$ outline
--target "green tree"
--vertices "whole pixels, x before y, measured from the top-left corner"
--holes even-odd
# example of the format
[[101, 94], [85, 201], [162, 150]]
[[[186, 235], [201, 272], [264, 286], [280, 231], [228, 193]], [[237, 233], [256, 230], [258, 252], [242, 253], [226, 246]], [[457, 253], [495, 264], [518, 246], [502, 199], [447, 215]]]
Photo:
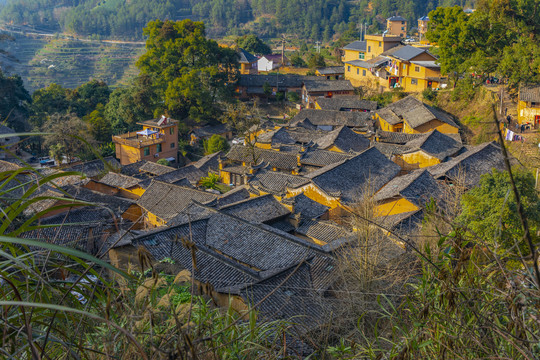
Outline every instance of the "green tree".
[[74, 112], [80, 117], [82, 117], [89, 114], [96, 109], [97, 105], [100, 104], [104, 105], [108, 102], [111, 91], [105, 82], [97, 80], [93, 80], [80, 86], [74, 90], [71, 96], [72, 100], [70, 111]]
[[268, 82], [264, 82], [263, 85], [263, 91], [266, 96], [270, 96], [272, 93], [272, 88]]
[[319, 67], [325, 67], [326, 63], [324, 58], [321, 54], [317, 53], [311, 53], [309, 57], [307, 62], [307, 66], [312, 69]]
[[183, 118], [188, 116], [197, 121], [210, 119], [217, 114], [217, 102], [231, 97], [237, 74], [238, 61], [236, 52], [232, 49], [222, 48], [215, 41], [206, 38], [204, 23], [187, 20], [174, 22], [157, 20], [149, 23], [143, 32], [147, 37], [145, 54], [140, 57], [137, 64], [142, 74], [150, 76], [153, 81], [158, 96], [164, 99], [164, 103], [171, 116]]
[[69, 99], [71, 91], [57, 84], [53, 83], [48, 86], [48, 87], [35, 91], [32, 96], [32, 104], [31, 108], [32, 114], [30, 120], [32, 124], [40, 128], [46, 120], [48, 116], [56, 113], [63, 114], [68, 112], [71, 103]]
[[[521, 251], [528, 254], [528, 250], [523, 239], [523, 231], [517, 211], [517, 204], [510, 183], [508, 172], [494, 171], [482, 176], [479, 186], [471, 190], [462, 197], [462, 212], [457, 220], [465, 227], [490, 244], [499, 243], [505, 250], [514, 247], [515, 243], [519, 243]], [[540, 221], [540, 201], [535, 188], [535, 180], [533, 175], [525, 170], [517, 169], [513, 171], [514, 177], [531, 230], [531, 234], [534, 238]]]
[[206, 177], [201, 178], [199, 184], [203, 187], [207, 189], [218, 189], [217, 185], [220, 181], [221, 179], [218, 174], [212, 173], [208, 173], [208, 176]]
[[262, 55], [270, 54], [272, 51], [270, 47], [254, 34], [249, 34], [237, 38], [235, 41], [238, 46], [239, 47], [253, 54], [257, 54]]
[[111, 123], [105, 119], [104, 114], [104, 106], [101, 104], [96, 105], [96, 109], [82, 119], [91, 126], [91, 133], [94, 139], [100, 142], [107, 142], [107, 143], [111, 141], [112, 131]]
[[291, 64], [296, 67], [305, 67], [306, 65], [306, 63], [298, 52], [294, 52], [290, 57]]
[[204, 144], [205, 154], [211, 154], [215, 153], [219, 151], [223, 151], [225, 152], [229, 149], [229, 145], [226, 139], [220, 135], [214, 134], [211, 138], [206, 141], [204, 141]]
[[170, 164], [170, 162], [166, 159], [162, 159], [164, 158], [160, 159], [157, 161], [157, 165], [158, 164], [166, 166], [169, 166]]
[[29, 93], [24, 87], [22, 80], [19, 76], [5, 76], [0, 69], [0, 121], [7, 121], [8, 125], [17, 131], [23, 131], [27, 129], [27, 118], [29, 114], [29, 107], [32, 100]]

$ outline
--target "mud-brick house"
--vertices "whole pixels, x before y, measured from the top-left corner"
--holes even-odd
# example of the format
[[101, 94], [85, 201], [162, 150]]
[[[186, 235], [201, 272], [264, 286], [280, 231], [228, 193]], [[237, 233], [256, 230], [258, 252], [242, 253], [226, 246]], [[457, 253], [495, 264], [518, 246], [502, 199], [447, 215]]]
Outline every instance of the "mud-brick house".
[[446, 162], [426, 168], [436, 180], [443, 180], [464, 187], [471, 188], [479, 184], [481, 176], [495, 169], [502, 171], [506, 170], [504, 159], [501, 152], [500, 146], [494, 142], [489, 142], [471, 148], [452, 159]]
[[389, 182], [375, 194], [374, 199], [376, 202], [376, 214], [380, 217], [390, 216], [410, 212], [414, 212], [423, 209], [432, 200], [439, 201], [442, 196], [442, 192], [439, 185], [427, 170], [417, 170], [405, 175], [396, 177]]
[[372, 147], [355, 156], [337, 163], [329, 165], [305, 175], [311, 182], [293, 189], [288, 189], [289, 196], [295, 196], [302, 193], [309, 198], [332, 209], [340, 207], [346, 207], [360, 200], [364, 194], [376, 192], [397, 175], [401, 171], [400, 167], [388, 159], [376, 148]]
[[[362, 60], [365, 58], [367, 46], [366, 45], [366, 41], [355, 41], [348, 44], [341, 49], [342, 56], [341, 57], [342, 62], [346, 62], [356, 60]], [[342, 67], [343, 71], [344, 73], [344, 69]]]
[[147, 228], [159, 227], [165, 225], [181, 212], [194, 200], [203, 204], [209, 204], [215, 201], [218, 197], [217, 195], [207, 192], [176, 185], [154, 180], [152, 181], [137, 203], [144, 210], [144, 223]]
[[407, 20], [404, 18], [400, 16], [393, 16], [387, 19], [387, 27], [386, 29], [388, 34], [396, 36], [399, 36], [403, 38], [406, 37], [407, 33]]
[[166, 159], [171, 162], [178, 162], [178, 121], [163, 116], [160, 118], [145, 121], [137, 124], [142, 126], [142, 130], [113, 136], [111, 140], [115, 143], [116, 151], [116, 156], [122, 165], [125, 165], [143, 160], [155, 162], [161, 159]]
[[410, 95], [375, 112], [374, 118], [379, 128], [384, 131], [397, 132], [402, 132], [411, 134], [418, 133], [424, 133], [437, 129], [440, 133], [451, 134], [459, 134], [459, 128], [450, 115], [444, 113], [424, 103]]
[[438, 130], [434, 130], [406, 143], [400, 153], [395, 155], [394, 161], [405, 170], [410, 170], [427, 167], [439, 164], [454, 156], [458, 155], [463, 148], [461, 141], [457, 140], [455, 137], [440, 133]]
[[305, 80], [302, 89], [302, 100], [306, 108], [315, 108], [315, 102], [317, 98], [322, 97], [329, 98], [347, 95], [354, 95], [354, 88], [349, 80]]
[[372, 117], [369, 113], [361, 112], [353, 112], [326, 110], [306, 109], [302, 109], [299, 113], [292, 118], [289, 127], [300, 127], [311, 128], [316, 130], [331, 131], [339, 127], [344, 126], [348, 127], [359, 133], [366, 133], [373, 130], [373, 122]]
[[519, 89], [518, 108], [518, 122], [521, 124], [530, 124], [537, 128], [540, 124], [540, 85], [534, 85], [530, 86], [523, 86]]
[[106, 194], [111, 195], [116, 195], [131, 199], [138, 199], [145, 192], [145, 187], [141, 184], [142, 180], [131, 176], [124, 175], [119, 173], [110, 172], [101, 178], [89, 181], [85, 186], [86, 188]]
[[344, 75], [344, 70], [343, 66], [333, 66], [331, 67], [317, 68], [315, 71], [316, 76], [326, 78], [326, 80], [338, 80], [343, 79]]
[[257, 74], [258, 72], [257, 66], [258, 58], [250, 53], [241, 48], [238, 48], [237, 52], [239, 56], [240, 74], [248, 75], [251, 74]]

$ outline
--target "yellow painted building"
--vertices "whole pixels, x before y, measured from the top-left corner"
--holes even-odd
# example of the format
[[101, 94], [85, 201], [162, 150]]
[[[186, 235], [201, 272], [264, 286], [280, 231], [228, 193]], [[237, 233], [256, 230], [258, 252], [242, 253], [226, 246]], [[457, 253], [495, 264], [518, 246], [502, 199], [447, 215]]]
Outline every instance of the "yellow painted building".
[[361, 60], [365, 59], [366, 51], [366, 41], [355, 41], [342, 48], [342, 62], [357, 60]]
[[518, 106], [518, 122], [521, 124], [530, 124], [537, 128], [540, 124], [540, 85], [535, 86], [525, 86], [521, 87], [519, 91]]
[[365, 60], [373, 59], [387, 51], [400, 45], [402, 40], [400, 36], [396, 36], [374, 35], [365, 35], [366, 47], [366, 53]]
[[164, 158], [170, 160], [177, 161], [178, 155], [178, 121], [163, 116], [159, 119], [155, 119], [137, 123], [143, 127], [142, 131], [130, 132], [125, 134], [113, 136], [111, 140], [115, 143], [116, 151], [116, 157], [123, 166], [143, 160], [154, 162]]
[[410, 133], [408, 134], [426, 133], [433, 130], [437, 130], [444, 134], [459, 134], [459, 128], [450, 115], [444, 113], [428, 105], [423, 103], [411, 95], [375, 112], [374, 117], [379, 128], [384, 131]]

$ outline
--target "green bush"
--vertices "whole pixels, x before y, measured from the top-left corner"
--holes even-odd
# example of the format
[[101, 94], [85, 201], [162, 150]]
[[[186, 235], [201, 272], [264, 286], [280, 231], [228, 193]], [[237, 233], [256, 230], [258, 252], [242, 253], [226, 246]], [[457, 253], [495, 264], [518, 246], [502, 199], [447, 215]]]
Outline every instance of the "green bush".
[[433, 101], [436, 99], [437, 93], [430, 88], [427, 88], [423, 90], [422, 94], [423, 98], [429, 101]]
[[287, 94], [287, 97], [290, 102], [298, 102], [300, 98], [300, 97], [297, 92], [291, 91], [290, 90]]
[[170, 162], [166, 159], [162, 159], [164, 158], [160, 159], [157, 161], [157, 165], [158, 164], [166, 166], [169, 166], [170, 164]]

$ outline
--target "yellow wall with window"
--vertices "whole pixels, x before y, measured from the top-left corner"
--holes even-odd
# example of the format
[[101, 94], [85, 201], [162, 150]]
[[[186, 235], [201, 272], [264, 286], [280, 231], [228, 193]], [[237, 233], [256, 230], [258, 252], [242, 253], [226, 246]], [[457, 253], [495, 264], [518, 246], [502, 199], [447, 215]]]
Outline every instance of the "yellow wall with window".
[[381, 129], [381, 130], [389, 132], [401, 132], [403, 128], [403, 124], [402, 122], [394, 125], [389, 124], [387, 121], [382, 118], [377, 114], [376, 115], [375, 113], [374, 118], [378, 124]]
[[345, 63], [345, 79], [350, 81], [353, 86], [357, 87], [364, 86], [377, 89], [381, 84], [381, 79], [373, 74], [371, 72], [369, 69], [356, 66]]
[[528, 123], [535, 124], [535, 119], [538, 115], [540, 118], [540, 103], [535, 103], [534, 107], [531, 102], [528, 103], [523, 101], [518, 101], [518, 122], [521, 124]]
[[365, 52], [364, 52], [357, 50], [344, 50], [343, 49], [344, 53], [342, 57], [342, 61], [345, 62], [355, 60], [363, 60], [365, 56]]

